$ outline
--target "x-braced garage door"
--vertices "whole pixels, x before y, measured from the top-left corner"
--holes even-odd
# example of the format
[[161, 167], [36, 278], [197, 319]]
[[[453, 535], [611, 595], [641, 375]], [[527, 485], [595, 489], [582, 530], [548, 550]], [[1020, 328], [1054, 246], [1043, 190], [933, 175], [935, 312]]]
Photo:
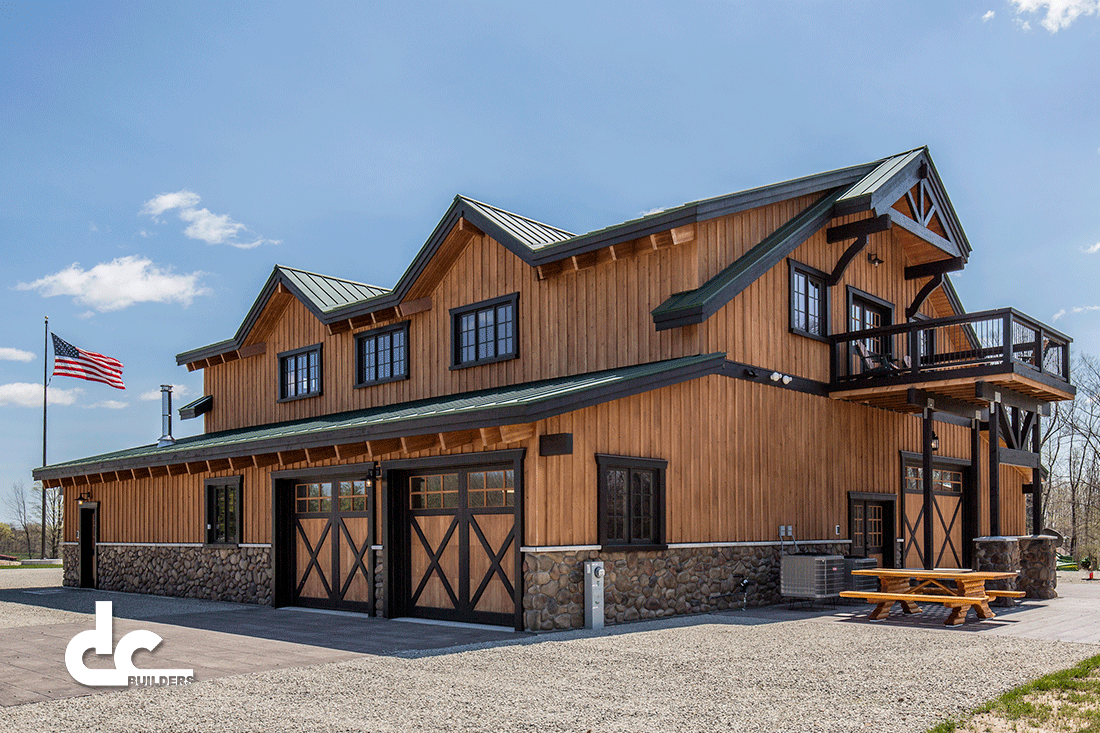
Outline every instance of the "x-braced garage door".
[[[933, 532], [932, 565], [939, 568], [959, 568], [964, 566], [965, 557], [964, 538], [964, 489], [966, 476], [962, 467], [940, 466], [933, 469]], [[903, 490], [904, 541], [903, 566], [910, 568], [924, 568], [924, 529], [923, 472], [922, 467], [906, 463]]]
[[411, 616], [513, 626], [516, 616], [516, 588], [518, 564], [516, 521], [516, 475], [512, 465], [471, 468], [448, 468], [406, 474], [404, 495], [407, 520], [405, 580], [406, 584], [405, 613]]
[[294, 486], [294, 557], [295, 577], [293, 601], [298, 605], [373, 612], [374, 569], [371, 549], [373, 542], [373, 494], [366, 481], [296, 482]]

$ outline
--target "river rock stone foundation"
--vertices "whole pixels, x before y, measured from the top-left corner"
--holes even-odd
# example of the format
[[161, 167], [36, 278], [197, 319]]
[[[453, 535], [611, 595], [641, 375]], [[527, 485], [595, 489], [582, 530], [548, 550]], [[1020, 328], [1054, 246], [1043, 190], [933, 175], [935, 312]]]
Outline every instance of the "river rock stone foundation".
[[1057, 537], [1045, 535], [1018, 537], [1020, 564], [1019, 589], [1025, 592], [1027, 598], [1046, 599], [1057, 598], [1057, 555], [1056, 548], [1060, 541]]
[[[1020, 551], [1017, 537], [1013, 536], [996, 536], [974, 538], [973, 570], [978, 571], [1003, 572], [1019, 573], [1020, 568]], [[993, 590], [1018, 590], [1018, 577], [1005, 580], [987, 582], [986, 587]], [[1012, 598], [998, 598], [990, 602], [990, 605], [1010, 607], [1016, 602]]]
[[[98, 589], [269, 605], [271, 601], [271, 566], [270, 549], [265, 547], [177, 547], [100, 545], [97, 554], [97, 585]], [[69, 584], [69, 556], [67, 552], [66, 557], [65, 584]]]
[[62, 545], [63, 581], [63, 585], [70, 587], [79, 587], [79, 546], [75, 544], [68, 545]]
[[[614, 624], [649, 618], [707, 612], [749, 606], [762, 606], [780, 602], [780, 547], [776, 545], [676, 548], [656, 551], [583, 551], [525, 553], [523, 566], [525, 591], [523, 604], [525, 628], [531, 632], [584, 627], [584, 562], [601, 559], [605, 565], [605, 623]], [[800, 551], [844, 554], [846, 546], [800, 544]], [[741, 582], [745, 578], [752, 583], [742, 593]]]

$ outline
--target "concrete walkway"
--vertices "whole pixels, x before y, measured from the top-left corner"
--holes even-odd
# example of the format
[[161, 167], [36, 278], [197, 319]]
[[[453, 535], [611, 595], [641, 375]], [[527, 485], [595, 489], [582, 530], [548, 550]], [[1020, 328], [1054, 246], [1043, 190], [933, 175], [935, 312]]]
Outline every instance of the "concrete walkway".
[[[136, 629], [149, 629], [164, 640], [154, 652], [139, 651], [133, 659], [138, 668], [192, 668], [198, 680], [343, 661], [363, 656], [424, 657], [469, 644], [502, 644], [530, 637], [488, 627], [448, 626], [377, 619], [357, 614], [324, 612], [63, 588], [48, 584], [38, 570], [34, 579], [21, 587], [0, 589], [0, 627], [0, 681], [0, 707], [110, 691], [85, 687], [72, 680], [64, 665], [65, 648], [73, 635], [94, 627], [94, 601], [107, 600], [114, 602], [114, 640]], [[1047, 601], [1025, 601], [1010, 609], [995, 609], [997, 617], [980, 623], [971, 615], [966, 624], [955, 627], [942, 626], [948, 611], [931, 603], [921, 615], [906, 616], [899, 611], [882, 621], [868, 620], [869, 604], [854, 604], [812, 609], [782, 605], [679, 619], [677, 624], [713, 624], [724, 616], [741, 625], [764, 625], [803, 620], [832, 625], [863, 625], [931, 629], [943, 634], [985, 634], [1097, 645], [1100, 654], [1100, 581], [1093, 583], [1059, 583], [1060, 598]], [[616, 636], [648, 631], [668, 621], [630, 623], [609, 629], [604, 633]], [[84, 656], [87, 666], [109, 667], [110, 657], [98, 658], [90, 651]], [[539, 639], [552, 640], [572, 635], [549, 634]], [[0, 574], [0, 582], [17, 578]]]
[[[65, 648], [77, 633], [95, 627], [95, 601], [112, 601], [114, 614], [113, 634], [115, 645], [123, 635], [140, 628], [155, 632], [164, 640], [152, 653], [140, 649], [133, 657], [137, 668], [154, 669], [191, 668], [197, 680], [347, 660], [364, 655], [407, 655], [478, 643], [511, 640], [521, 636], [505, 629], [383, 620], [358, 614], [271, 607], [54, 587], [29, 587], [0, 589], [0, 612], [9, 627], [0, 629], [0, 706], [101, 693], [110, 689], [85, 687], [72, 679], [64, 664]], [[84, 660], [87, 667], [111, 667], [111, 657], [99, 658], [89, 649]], [[65, 622], [48, 623], [61, 617]]]

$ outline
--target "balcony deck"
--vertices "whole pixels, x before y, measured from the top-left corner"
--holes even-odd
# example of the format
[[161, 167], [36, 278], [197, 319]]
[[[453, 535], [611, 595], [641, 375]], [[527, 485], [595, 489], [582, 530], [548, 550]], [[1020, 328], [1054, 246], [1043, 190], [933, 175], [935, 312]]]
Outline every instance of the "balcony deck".
[[976, 410], [989, 405], [981, 396], [980, 382], [1021, 393], [1044, 403], [1073, 399], [1076, 391], [1069, 380], [1071, 338], [1011, 308], [937, 319], [924, 320], [832, 336], [832, 379], [829, 393], [833, 397], [906, 413], [921, 412], [922, 406], [911, 399], [911, 388], [974, 405]]

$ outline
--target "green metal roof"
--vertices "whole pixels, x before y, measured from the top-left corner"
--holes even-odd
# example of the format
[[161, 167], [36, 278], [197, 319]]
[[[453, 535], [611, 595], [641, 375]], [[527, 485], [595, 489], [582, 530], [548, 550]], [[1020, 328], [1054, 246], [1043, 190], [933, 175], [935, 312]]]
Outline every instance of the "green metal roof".
[[323, 313], [357, 302], [388, 293], [388, 289], [340, 278], [322, 275], [304, 270], [277, 265], [276, 270], [284, 275], [286, 284], [295, 286], [307, 300]]
[[829, 220], [833, 205], [845, 190], [841, 187], [826, 195], [786, 223], [697, 289], [673, 295], [651, 312], [657, 331], [704, 321], [797, 247]]
[[542, 248], [575, 237], [573, 233], [524, 217], [464, 196], [459, 196], [455, 199], [463, 201], [493, 224], [504, 233], [534, 250]]
[[371, 440], [531, 422], [556, 415], [719, 372], [725, 363], [724, 352], [681, 358], [480, 391], [279, 423], [226, 431], [178, 439], [173, 446], [159, 447], [153, 444], [52, 465], [34, 470], [34, 479], [50, 479], [110, 471], [234, 457]]

